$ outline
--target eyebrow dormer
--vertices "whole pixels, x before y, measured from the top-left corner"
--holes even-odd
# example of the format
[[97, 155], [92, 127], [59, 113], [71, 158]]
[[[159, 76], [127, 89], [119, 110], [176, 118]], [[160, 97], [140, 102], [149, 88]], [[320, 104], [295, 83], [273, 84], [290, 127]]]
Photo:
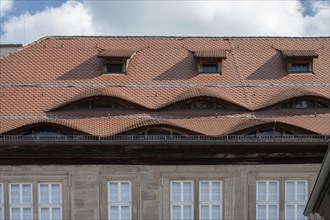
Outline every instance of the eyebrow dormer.
[[136, 51], [128, 50], [113, 50], [107, 49], [109, 50], [105, 50], [101, 51], [98, 55], [99, 56], [97, 57], [102, 59], [103, 67], [103, 73], [106, 74], [126, 74], [127, 71], [130, 58], [134, 55]]
[[289, 74], [309, 73], [313, 73], [313, 59], [318, 58], [318, 54], [313, 50], [281, 50], [282, 54], [286, 61], [287, 66], [287, 70]]
[[198, 72], [201, 74], [221, 74], [222, 60], [227, 58], [226, 57], [226, 50], [222, 50], [218, 49], [220, 50], [203, 50], [194, 52], [194, 58], [197, 60], [198, 64]]

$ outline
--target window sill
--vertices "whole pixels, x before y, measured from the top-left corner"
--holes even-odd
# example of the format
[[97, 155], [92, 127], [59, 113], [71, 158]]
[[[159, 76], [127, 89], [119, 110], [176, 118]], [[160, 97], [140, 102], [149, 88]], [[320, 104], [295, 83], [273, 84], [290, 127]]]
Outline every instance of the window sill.
[[298, 71], [289, 71], [289, 73], [288, 71], [289, 75], [312, 75], [315, 73], [312, 71], [308, 71], [304, 72]]

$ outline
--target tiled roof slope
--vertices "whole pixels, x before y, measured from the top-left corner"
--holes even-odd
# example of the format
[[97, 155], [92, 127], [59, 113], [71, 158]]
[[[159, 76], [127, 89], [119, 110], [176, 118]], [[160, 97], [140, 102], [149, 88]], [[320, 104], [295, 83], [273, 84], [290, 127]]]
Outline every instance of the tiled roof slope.
[[[187, 118], [168, 115], [162, 120], [180, 127], [202, 134], [219, 135], [234, 132], [243, 124], [253, 125], [272, 121], [278, 121], [305, 128], [316, 133], [330, 135], [330, 122], [329, 113], [315, 116], [308, 115], [300, 116], [287, 116], [277, 113], [272, 116], [255, 116], [254, 111], [293, 97], [306, 96], [317, 96], [330, 99], [330, 38], [232, 38], [172, 37], [46, 37], [0, 59], [0, 133], [41, 120], [62, 123], [70, 127], [95, 135], [108, 135], [120, 133], [134, 124], [146, 120], [164, 118], [163, 113], [157, 110], [174, 103], [189, 98], [201, 96], [212, 96], [233, 103], [247, 110], [247, 112], [223, 115], [218, 119], [219, 114], [207, 115], [207, 119], [191, 115]], [[110, 114], [107, 118], [77, 117], [67, 118], [59, 114], [52, 118], [48, 111], [75, 100], [95, 95], [106, 95], [121, 98], [140, 105], [150, 110], [143, 112], [114, 116]], [[131, 58], [126, 75], [110, 75], [102, 74], [103, 66], [98, 54], [104, 50], [112, 51], [136, 51], [135, 55]], [[314, 74], [288, 74], [282, 50], [299, 51], [314, 51], [318, 56], [313, 62]], [[197, 51], [226, 51], [226, 58], [222, 62], [222, 75], [198, 75], [197, 62], [193, 54]]]

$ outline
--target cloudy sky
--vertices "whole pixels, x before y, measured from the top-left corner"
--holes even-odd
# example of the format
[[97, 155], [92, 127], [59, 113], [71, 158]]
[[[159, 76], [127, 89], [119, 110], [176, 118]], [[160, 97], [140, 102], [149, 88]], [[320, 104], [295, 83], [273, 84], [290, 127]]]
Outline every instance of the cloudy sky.
[[157, 0], [153, 1], [131, 0], [82, 0], [76, 1], [54, 0], [0, 0], [0, 10], [1, 16], [0, 25], [0, 43], [20, 43], [27, 44], [44, 36], [61, 35], [115, 35], [190, 36], [321, 36], [330, 36], [330, 1], [304, 0], [257, 0], [253, 1], [243, 0], [215, 0], [211, 1], [203, 0], [180, 0]]

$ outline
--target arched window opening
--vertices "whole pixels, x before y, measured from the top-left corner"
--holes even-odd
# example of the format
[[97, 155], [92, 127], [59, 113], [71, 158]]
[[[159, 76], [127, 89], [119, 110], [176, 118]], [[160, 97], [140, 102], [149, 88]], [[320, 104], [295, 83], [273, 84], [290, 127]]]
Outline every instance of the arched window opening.
[[182, 134], [176, 131], [171, 129], [157, 128], [150, 128], [152, 129], [148, 129], [138, 133], [136, 135], [154, 136], [169, 136], [178, 135], [182, 135]]
[[317, 109], [330, 108], [330, 104], [329, 101], [322, 100], [304, 99], [300, 99], [298, 100], [292, 100], [282, 103], [271, 108], [272, 109]]
[[263, 128], [252, 131], [246, 134], [249, 137], [283, 137], [292, 136], [293, 134], [292, 132], [279, 128]]
[[101, 96], [94, 96], [96, 97], [91, 97], [80, 100], [74, 102], [58, 108], [55, 110], [125, 110], [125, 109], [129, 110], [138, 109], [139, 107], [135, 104], [115, 97]]
[[233, 110], [237, 110], [239, 109], [235, 106], [225, 101], [221, 101], [215, 98], [211, 97], [198, 97], [200, 98], [196, 98], [183, 101], [179, 103], [174, 104], [168, 107], [168, 109], [173, 110], [179, 110], [177, 109], [184, 110], [226, 110], [228, 109]]

